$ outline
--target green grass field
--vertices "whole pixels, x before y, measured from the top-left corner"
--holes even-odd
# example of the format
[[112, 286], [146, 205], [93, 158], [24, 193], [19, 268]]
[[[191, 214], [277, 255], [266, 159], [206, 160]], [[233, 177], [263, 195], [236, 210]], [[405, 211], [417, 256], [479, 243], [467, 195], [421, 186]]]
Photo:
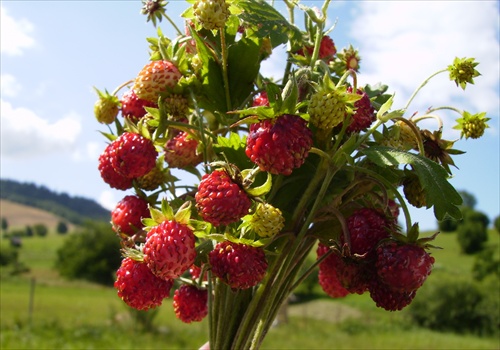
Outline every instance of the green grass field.
[[[10, 267], [3, 267], [0, 271], [1, 332], [0, 339], [0, 348], [7, 349], [195, 349], [204, 343], [207, 338], [207, 322], [186, 325], [176, 319], [169, 299], [165, 300], [154, 321], [154, 327], [148, 333], [141, 330], [122, 301], [117, 297], [114, 289], [80, 281], [62, 280], [54, 270], [55, 252], [66, 237], [51, 233], [47, 238], [35, 237], [24, 239], [18, 259], [31, 269], [29, 273], [10, 277]], [[292, 304], [289, 309], [289, 322], [272, 329], [263, 345], [265, 349], [500, 349], [500, 340], [494, 337], [481, 337], [437, 332], [417, 327], [410, 322], [407, 309], [400, 312], [390, 313], [375, 307], [369, 296], [348, 295], [345, 299], [335, 300], [324, 297], [305, 303]], [[432, 252], [436, 259], [435, 271], [428, 280], [445, 275], [469, 275], [474, 261], [474, 257], [461, 254], [454, 234], [440, 234], [435, 243], [444, 249]], [[499, 237], [497, 232], [491, 231], [488, 245], [498, 247]], [[30, 292], [34, 278], [33, 306], [30, 313]], [[318, 296], [323, 294], [318, 286], [313, 290]], [[4, 238], [1, 242], [2, 250], [8, 243]]]

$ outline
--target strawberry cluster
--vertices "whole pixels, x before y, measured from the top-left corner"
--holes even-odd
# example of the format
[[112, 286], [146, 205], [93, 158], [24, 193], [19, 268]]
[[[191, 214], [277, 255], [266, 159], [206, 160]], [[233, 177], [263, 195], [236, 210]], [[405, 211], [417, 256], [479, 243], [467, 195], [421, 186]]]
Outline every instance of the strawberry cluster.
[[[392, 311], [407, 307], [430, 274], [435, 260], [428, 252], [430, 238], [418, 238], [418, 228], [412, 225], [406, 202], [416, 207], [434, 207], [437, 219], [457, 215], [460, 196], [447, 181], [454, 156], [463, 153], [452, 148], [455, 141], [443, 140], [443, 122], [433, 113], [446, 107], [433, 108], [421, 115], [404, 116], [409, 108], [392, 109], [393, 97], [384, 84], [358, 86], [361, 57], [352, 46], [337, 50], [333, 35], [325, 28], [326, 14], [302, 4], [296, 8], [304, 12], [307, 21], [304, 30], [292, 25], [266, 1], [193, 0], [183, 14], [186, 31], [171, 39], [164, 36], [158, 27], [158, 38], [148, 38], [150, 57], [136, 75], [111, 93], [99, 91], [94, 110], [97, 121], [108, 126], [109, 132], [101, 133], [109, 140], [98, 160], [98, 170], [105, 184], [114, 189], [126, 192], [111, 213], [111, 223], [122, 245], [123, 259], [115, 284], [119, 297], [131, 307], [142, 310], [157, 307], [173, 293], [174, 312], [183, 323], [199, 322], [211, 312], [211, 347], [216, 348], [250, 348], [260, 344], [288, 293], [315, 268], [301, 269], [316, 246], [318, 282], [327, 295], [335, 298], [368, 293], [377, 306]], [[461, 112], [457, 127], [466, 138], [479, 139], [488, 127], [486, 115]], [[452, 80], [463, 89], [478, 76], [474, 59], [457, 59], [447, 70]], [[283, 43], [289, 50], [282, 80], [266, 77], [259, 67]], [[144, 0], [143, 14], [156, 25], [167, 16], [166, 1]], [[439, 123], [436, 130], [419, 129], [419, 121], [434, 118]], [[237, 317], [225, 317], [227, 304], [246, 311]], [[401, 208], [407, 232], [398, 225]], [[127, 88], [119, 99], [118, 92]]]

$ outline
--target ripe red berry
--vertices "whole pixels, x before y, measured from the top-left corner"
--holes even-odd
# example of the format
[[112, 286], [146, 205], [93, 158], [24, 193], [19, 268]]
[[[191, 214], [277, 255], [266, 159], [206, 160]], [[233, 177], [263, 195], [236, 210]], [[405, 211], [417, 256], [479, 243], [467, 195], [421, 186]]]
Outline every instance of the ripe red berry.
[[[370, 126], [376, 119], [375, 110], [367, 94], [359, 88], [356, 92], [357, 94], [362, 96], [360, 100], [357, 100], [354, 104], [355, 109], [351, 122], [348, 127], [347, 130], [349, 133], [362, 131]], [[352, 93], [353, 88], [349, 86], [347, 90], [348, 93]]]
[[112, 142], [111, 145], [114, 150], [111, 159], [111, 163], [116, 172], [117, 172], [128, 178], [136, 178], [147, 174], [155, 167], [156, 163], [157, 152], [152, 141], [138, 134], [130, 132], [125, 132]]
[[205, 174], [202, 178], [195, 196], [196, 204], [199, 213], [204, 220], [216, 226], [225, 225], [235, 222], [248, 213], [251, 205], [251, 201], [245, 191], [241, 189], [239, 185], [231, 179], [226, 170], [218, 169], [209, 174]]
[[266, 90], [259, 93], [254, 97], [252, 106], [254, 107], [261, 106], [269, 106], [269, 101]]
[[112, 160], [114, 152], [114, 147], [110, 143], [99, 157], [98, 164], [98, 169], [103, 180], [112, 188], [120, 190], [125, 190], [130, 188], [134, 185], [132, 179], [126, 177], [119, 173], [113, 168], [111, 159]]
[[184, 323], [199, 322], [208, 314], [208, 308], [207, 304], [208, 298], [208, 294], [206, 289], [199, 289], [193, 285], [181, 285], [175, 292], [173, 298], [173, 305], [176, 316], [178, 318]]
[[171, 168], [178, 168], [182, 169], [191, 166], [197, 166], [202, 160], [202, 154], [197, 154], [198, 141], [190, 136], [187, 132], [180, 132], [166, 143], [165, 150], [165, 160]]
[[301, 116], [286, 114], [273, 119], [267, 119], [251, 125], [247, 140], [246, 153], [253, 163], [258, 165], [261, 170], [276, 174], [290, 175], [295, 168], [299, 168], [305, 161], [312, 146], [312, 133], [308, 127], [306, 121]]
[[173, 284], [173, 280], [168, 280], [160, 279], [151, 272], [145, 263], [138, 262], [130, 258], [123, 259], [120, 267], [117, 271], [117, 277], [114, 286], [118, 292], [118, 296], [128, 305], [133, 308], [140, 310], [146, 310], [160, 306], [164, 298], [169, 297], [170, 291]]
[[[339, 279], [335, 265], [337, 262], [336, 255], [332, 252], [326, 259], [322, 261], [319, 265], [318, 281], [323, 291], [329, 296], [333, 298], [340, 298], [344, 297], [350, 293], [341, 283]], [[320, 243], [317, 249], [317, 257], [319, 258], [328, 252], [329, 248], [326, 246]]]
[[143, 228], [142, 219], [150, 217], [150, 212], [148, 206], [148, 202], [144, 199], [134, 195], [128, 195], [123, 198], [116, 206], [111, 213], [111, 217], [114, 231], [130, 236], [134, 235], [139, 230]]
[[144, 253], [144, 261], [154, 274], [159, 277], [165, 279], [174, 279], [182, 275], [194, 262], [196, 257], [195, 242], [195, 237], [193, 231], [186, 225], [174, 221], [166, 220], [160, 224], [151, 228], [147, 235], [143, 251]]
[[209, 254], [209, 262], [213, 274], [234, 289], [246, 289], [254, 286], [262, 280], [265, 274], [268, 265], [266, 259], [264, 251], [260, 248], [250, 246], [226, 241], [217, 244], [213, 250]]
[[381, 281], [385, 284], [392, 290], [400, 292], [408, 292], [415, 291], [422, 286], [428, 276], [431, 272], [435, 259], [428, 254], [425, 249], [415, 244], [403, 244], [393, 241], [388, 241], [381, 244], [376, 250], [377, 256], [376, 265], [377, 273]]
[[134, 90], [131, 89], [125, 93], [120, 100], [121, 104], [121, 112], [124, 118], [129, 118], [131, 121], [136, 122], [146, 114], [145, 107], [157, 107], [156, 103], [141, 99], [138, 98]]
[[377, 278], [373, 278], [369, 285], [370, 296], [377, 306], [383, 308], [388, 311], [394, 311], [401, 310], [405, 307], [411, 303], [415, 296], [416, 291], [406, 292], [401, 292], [395, 291], [391, 289]]
[[[369, 208], [363, 208], [355, 211], [347, 220], [347, 225], [349, 230], [351, 243], [351, 254], [366, 255], [367, 259], [372, 257], [374, 254], [374, 249], [381, 240], [389, 237], [390, 235], [389, 230], [390, 226], [384, 216], [377, 210]], [[345, 243], [342, 235], [341, 237], [341, 242]]]

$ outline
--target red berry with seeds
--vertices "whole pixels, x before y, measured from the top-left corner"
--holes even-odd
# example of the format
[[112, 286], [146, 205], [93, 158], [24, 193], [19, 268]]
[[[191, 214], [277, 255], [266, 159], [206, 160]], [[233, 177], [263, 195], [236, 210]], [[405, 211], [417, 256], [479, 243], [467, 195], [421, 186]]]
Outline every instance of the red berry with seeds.
[[254, 97], [252, 105], [253, 107], [262, 106], [270, 106], [268, 96], [266, 91], [263, 91], [259, 93]]
[[177, 68], [172, 62], [165, 60], [156, 60], [158, 61], [153, 61], [145, 65], [136, 78], [133, 88], [138, 98], [148, 101], [157, 103], [161, 92], [165, 92], [170, 88], [175, 87], [182, 75]]
[[[338, 261], [335, 253], [331, 253], [327, 258], [322, 261], [319, 265], [318, 281], [323, 291], [329, 296], [333, 298], [339, 298], [344, 297], [350, 293], [342, 284], [337, 274], [336, 265]], [[328, 247], [320, 243], [317, 249], [317, 255], [318, 259], [329, 251]]]
[[[347, 220], [347, 225], [349, 230], [351, 243], [351, 254], [364, 255], [366, 254], [366, 259], [373, 257], [377, 245], [382, 239], [389, 238], [390, 234], [389, 232], [390, 226], [384, 216], [377, 210], [369, 208], [363, 208], [355, 211]], [[341, 237], [341, 242], [345, 244], [343, 236]]]
[[202, 160], [202, 154], [197, 153], [198, 141], [190, 136], [190, 134], [186, 132], [180, 132], [166, 143], [165, 150], [165, 160], [171, 168], [178, 168], [183, 169], [189, 166], [197, 166]]
[[134, 195], [128, 195], [121, 200], [116, 206], [111, 213], [111, 217], [114, 231], [130, 236], [134, 235], [138, 231], [143, 228], [142, 219], [150, 217], [150, 212], [148, 206], [148, 202], [144, 199]]
[[[360, 100], [357, 100], [354, 104], [355, 110], [352, 116], [352, 120], [347, 129], [349, 133], [362, 131], [369, 127], [376, 119], [375, 111], [367, 94], [359, 88], [356, 92], [357, 94], [362, 96]], [[352, 94], [352, 87], [348, 87], [347, 92]]]
[[193, 285], [181, 285], [175, 292], [173, 298], [173, 306], [176, 317], [185, 323], [198, 322], [202, 320], [208, 313], [208, 308], [207, 304], [208, 298], [208, 293], [206, 289], [199, 289]]
[[111, 159], [111, 163], [115, 171], [128, 178], [136, 178], [147, 174], [155, 167], [156, 163], [157, 152], [152, 141], [136, 133], [129, 132], [125, 132], [112, 142], [113, 151]]
[[424, 248], [415, 244], [402, 244], [395, 241], [388, 241], [381, 244], [377, 249], [377, 256], [376, 265], [377, 273], [381, 281], [391, 289], [398, 292], [408, 292], [415, 291], [421, 287], [431, 272], [435, 259], [426, 252]]
[[195, 196], [196, 204], [199, 213], [203, 219], [217, 227], [221, 225], [227, 225], [237, 221], [245, 215], [247, 215], [251, 205], [251, 201], [248, 196], [230, 176], [226, 170], [218, 169], [209, 174], [205, 174], [202, 178]]
[[267, 119], [251, 125], [247, 140], [246, 153], [253, 163], [258, 165], [261, 170], [276, 174], [290, 175], [295, 168], [299, 168], [305, 161], [312, 146], [312, 134], [305, 120], [296, 115], [285, 114], [273, 119]]
[[145, 100], [138, 98], [134, 90], [131, 89], [124, 94], [121, 99], [121, 112], [124, 118], [129, 118], [131, 121], [136, 122], [146, 114], [146, 110], [145, 107], [157, 107], [156, 103]]
[[114, 155], [115, 150], [113, 145], [110, 143], [99, 157], [98, 164], [98, 169], [103, 180], [112, 188], [120, 190], [125, 190], [130, 188], [134, 185], [132, 179], [126, 177], [116, 171], [112, 165], [112, 159]]
[[169, 297], [170, 291], [173, 284], [173, 280], [168, 280], [160, 279], [152, 273], [145, 263], [139, 262], [129, 258], [123, 259], [120, 267], [117, 271], [117, 277], [114, 286], [118, 292], [118, 296], [128, 305], [133, 308], [140, 310], [146, 310], [160, 306], [164, 298]]
[[194, 262], [196, 257], [195, 242], [195, 237], [192, 229], [185, 225], [175, 221], [167, 220], [160, 224], [151, 228], [147, 235], [143, 251], [144, 253], [144, 261], [154, 274], [159, 277], [165, 279], [174, 279], [182, 275]]
[[377, 306], [384, 309], [388, 311], [396, 311], [401, 310], [405, 307], [411, 303], [415, 296], [416, 291], [406, 292], [401, 292], [395, 291], [391, 289], [385, 284], [380, 281], [375, 277], [369, 284], [369, 288], [370, 296]]
[[264, 251], [260, 248], [250, 246], [246, 245], [226, 241], [216, 244], [214, 249], [209, 254], [209, 261], [213, 274], [234, 289], [246, 289], [255, 286], [262, 280], [265, 275], [268, 264], [267, 263]]

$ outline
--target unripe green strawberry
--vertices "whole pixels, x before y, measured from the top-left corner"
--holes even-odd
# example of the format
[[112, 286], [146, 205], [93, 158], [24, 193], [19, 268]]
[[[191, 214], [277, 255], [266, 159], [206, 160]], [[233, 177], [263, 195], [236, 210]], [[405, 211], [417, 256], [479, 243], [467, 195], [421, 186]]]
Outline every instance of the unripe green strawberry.
[[461, 137], [465, 136], [467, 140], [467, 138], [477, 139], [484, 135], [485, 129], [489, 127], [487, 121], [491, 119], [485, 117], [486, 113], [471, 114], [466, 111], [464, 111], [461, 119], [457, 119], [458, 124], [453, 128], [461, 130]]
[[96, 91], [99, 97], [98, 101], [94, 104], [94, 113], [96, 118], [99, 123], [106, 124], [110, 124], [114, 122], [119, 111], [120, 106], [120, 102], [117, 96], [109, 94], [108, 91], [102, 92], [95, 88]]
[[194, 3], [193, 8], [195, 17], [203, 27], [208, 30], [216, 30], [224, 27], [228, 18], [230, 14], [229, 10], [229, 6], [225, 0], [199, 0]]
[[158, 188], [165, 183], [167, 175], [164, 169], [163, 169], [157, 165], [151, 171], [144, 175], [136, 179], [138, 186], [142, 189], [148, 191], [152, 191]]
[[333, 91], [321, 90], [312, 95], [308, 110], [311, 124], [322, 130], [329, 130], [341, 123], [345, 118], [347, 110], [347, 106], [340, 91], [334, 89]]
[[179, 121], [183, 119], [188, 115], [189, 111], [189, 105], [188, 100], [183, 96], [178, 94], [174, 94], [167, 97], [163, 100], [163, 105], [165, 112], [171, 116], [172, 120]]
[[450, 80], [455, 81], [456, 84], [465, 90], [467, 84], [475, 84], [473, 79], [481, 74], [474, 68], [480, 63], [476, 62], [474, 58], [461, 58], [455, 57], [453, 64], [448, 66], [449, 76]]
[[424, 189], [423, 189], [419, 179], [416, 175], [408, 172], [405, 177], [403, 181], [403, 190], [405, 197], [410, 204], [418, 208], [426, 206], [426, 195]]
[[161, 92], [166, 92], [168, 88], [174, 88], [182, 75], [177, 68], [172, 62], [165, 60], [159, 60], [157, 61], [153, 61], [144, 66], [137, 76], [134, 83], [133, 89], [139, 99], [140, 99], [152, 102], [157, 102]]
[[259, 203], [254, 214], [253, 215], [251, 221], [251, 226], [260, 237], [271, 237], [279, 233], [284, 226], [284, 219], [280, 210], [267, 203]]

